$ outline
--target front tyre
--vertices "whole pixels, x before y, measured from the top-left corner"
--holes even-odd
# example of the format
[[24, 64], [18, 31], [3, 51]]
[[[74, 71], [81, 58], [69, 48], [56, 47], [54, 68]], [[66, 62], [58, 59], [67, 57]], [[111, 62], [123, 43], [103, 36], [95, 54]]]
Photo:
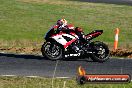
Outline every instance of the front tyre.
[[41, 49], [42, 55], [46, 57], [51, 60], [57, 60], [62, 58], [62, 51], [61, 47], [57, 44], [55, 43], [47, 42], [43, 44]]
[[100, 62], [104, 62], [108, 60], [109, 58], [109, 49], [107, 45], [102, 42], [94, 42], [93, 47], [93, 53], [91, 53], [91, 57], [93, 61]]

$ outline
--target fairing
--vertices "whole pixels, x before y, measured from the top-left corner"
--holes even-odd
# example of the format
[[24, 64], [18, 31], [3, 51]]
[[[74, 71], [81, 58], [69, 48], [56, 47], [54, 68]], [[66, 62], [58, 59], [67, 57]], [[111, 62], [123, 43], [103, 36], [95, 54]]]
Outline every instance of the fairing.
[[77, 40], [77, 37], [74, 36], [70, 34], [61, 33], [59, 34], [54, 35], [50, 38], [52, 38], [58, 42], [60, 44], [64, 46], [64, 48], [66, 48], [72, 43]]

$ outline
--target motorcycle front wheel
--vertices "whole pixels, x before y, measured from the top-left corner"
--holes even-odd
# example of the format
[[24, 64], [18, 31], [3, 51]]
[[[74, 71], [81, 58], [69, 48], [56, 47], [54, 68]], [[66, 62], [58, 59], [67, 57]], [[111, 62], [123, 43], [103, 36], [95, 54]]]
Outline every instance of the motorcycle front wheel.
[[42, 46], [41, 51], [43, 56], [44, 56], [51, 60], [57, 60], [62, 58], [62, 50], [60, 46], [54, 43], [49, 42], [45, 42]]
[[91, 58], [93, 61], [100, 62], [104, 62], [108, 60], [109, 58], [109, 49], [107, 45], [102, 42], [95, 42], [93, 46], [93, 53], [91, 53]]

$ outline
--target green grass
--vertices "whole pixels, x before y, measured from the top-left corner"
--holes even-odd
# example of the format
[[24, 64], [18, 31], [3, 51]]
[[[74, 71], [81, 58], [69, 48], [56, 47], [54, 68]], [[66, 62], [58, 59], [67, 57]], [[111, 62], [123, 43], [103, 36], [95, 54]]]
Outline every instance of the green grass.
[[[67, 0], [69, 1], [63, 0], [44, 0], [46, 1], [38, 0], [0, 0], [0, 41], [7, 44], [4, 46], [11, 46], [12, 43], [10, 44], [7, 43], [16, 41], [16, 43], [20, 43], [21, 46], [23, 46], [22, 42], [26, 41], [27, 43], [32, 41], [37, 43], [39, 42], [43, 42], [43, 37], [50, 27], [55, 24], [57, 20], [61, 18], [65, 18], [70, 23], [74, 24], [75, 26], [79, 26], [83, 28], [85, 32], [85, 33], [89, 33], [91, 31], [95, 29], [102, 29], [104, 30], [104, 34], [96, 39], [97, 40], [103, 41], [107, 43], [111, 46], [113, 45], [114, 37], [114, 31], [116, 27], [120, 28], [119, 43], [120, 47], [124, 46], [128, 47], [127, 46], [131, 47], [132, 45], [132, 6], [123, 5], [107, 4], [88, 3], [88, 2], [73, 1]], [[1, 46], [5, 44], [0, 44]], [[18, 45], [20, 44], [16, 44], [16, 46]]]
[[[0, 88], [52, 88], [52, 79], [50, 78], [34, 78], [18, 77], [0, 77]], [[65, 88], [132, 88], [132, 83], [120, 84], [87, 84], [81, 85], [77, 84], [76, 80], [74, 79], [54, 79], [53, 84], [54, 88], [63, 88], [64, 83], [65, 81], [66, 86], [65, 84]]]

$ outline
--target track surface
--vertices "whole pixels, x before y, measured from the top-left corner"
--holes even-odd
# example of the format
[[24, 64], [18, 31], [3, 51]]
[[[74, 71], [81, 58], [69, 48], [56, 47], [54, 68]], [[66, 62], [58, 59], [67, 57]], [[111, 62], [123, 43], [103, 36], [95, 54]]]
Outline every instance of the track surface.
[[[0, 75], [9, 75], [26, 76], [37, 76], [52, 77], [55, 68], [56, 62], [57, 61], [53, 61], [47, 60], [40, 56], [28, 55], [20, 55], [8, 54], [4, 54], [0, 53]], [[104, 63], [101, 63], [89, 61], [87, 62], [83, 60], [78, 60], [62, 61], [58, 61], [58, 64], [55, 77], [75, 77], [77, 73], [77, 69], [80, 65], [86, 69], [86, 72], [89, 73], [96, 74], [94, 73], [101, 74], [112, 74], [110, 73], [116, 74], [121, 73], [130, 74], [132, 77], [132, 59], [111, 59]]]
[[132, 5], [132, 0], [80, 0], [78, 1], [88, 2], [101, 3], [114, 4], [121, 4], [128, 5]]
[[[22, 55], [8, 54], [4, 54], [0, 53], [0, 75], [9, 75], [26, 76], [37, 76], [52, 77], [55, 68], [56, 62], [57, 61], [53, 61], [47, 60], [40, 56], [28, 55]], [[77, 69], [80, 65], [81, 66], [85, 68], [87, 73], [92, 74], [90, 73], [95, 74], [130, 74], [132, 77], [132, 59], [115, 59], [113, 58], [108, 61], [104, 63], [90, 62], [92, 61], [87, 62], [83, 60], [76, 60], [62, 61], [58, 61], [58, 64], [55, 77], [75, 77], [77, 73]], [[121, 4], [132, 5], [132, 0], [79, 0], [82, 1], [87, 2], [102, 3], [117, 4]]]

